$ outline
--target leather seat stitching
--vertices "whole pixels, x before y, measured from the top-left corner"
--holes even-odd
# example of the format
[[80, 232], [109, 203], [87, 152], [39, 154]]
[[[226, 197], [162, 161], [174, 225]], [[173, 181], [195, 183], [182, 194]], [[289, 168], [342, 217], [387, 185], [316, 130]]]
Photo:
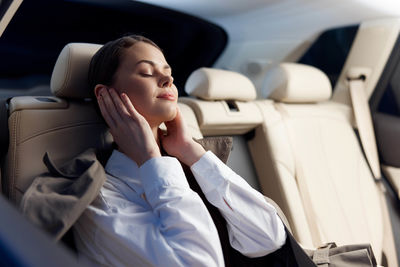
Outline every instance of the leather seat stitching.
[[98, 122], [92, 121], [93, 122], [88, 122], [74, 123], [52, 128], [33, 134], [21, 140], [20, 141], [18, 144], [21, 144], [31, 139], [41, 135], [44, 134], [55, 131], [64, 129], [76, 127], [80, 126], [91, 125], [103, 125], [103, 123], [102, 122]]

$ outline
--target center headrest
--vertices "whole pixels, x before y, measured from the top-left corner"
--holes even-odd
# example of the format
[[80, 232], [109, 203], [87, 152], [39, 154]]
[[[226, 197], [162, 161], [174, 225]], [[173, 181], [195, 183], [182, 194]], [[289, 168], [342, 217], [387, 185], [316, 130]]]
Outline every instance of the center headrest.
[[256, 99], [256, 90], [252, 82], [245, 76], [236, 72], [218, 69], [206, 68], [201, 68], [194, 71], [189, 77], [185, 85], [185, 90], [189, 95], [198, 97], [199, 98], [207, 100], [229, 100], [250, 101]]
[[90, 62], [92, 57], [103, 45], [84, 43], [69, 43], [64, 47], [59, 56], [54, 67], [51, 79], [51, 90], [54, 95], [58, 97], [73, 98], [87, 98], [91, 96], [93, 88], [89, 88], [88, 77], [88, 73]]
[[332, 91], [331, 83], [325, 73], [314, 67], [297, 63], [282, 63], [268, 71], [263, 84], [263, 91], [264, 95], [271, 99], [281, 102], [292, 103], [305, 103], [326, 101], [330, 99]]

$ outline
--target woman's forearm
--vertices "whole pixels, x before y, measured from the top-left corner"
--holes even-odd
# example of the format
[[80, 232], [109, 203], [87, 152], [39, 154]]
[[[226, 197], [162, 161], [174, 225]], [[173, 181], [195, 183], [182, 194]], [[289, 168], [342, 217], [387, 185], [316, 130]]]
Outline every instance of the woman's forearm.
[[285, 243], [286, 237], [283, 224], [276, 212], [275, 208], [265, 201], [264, 196], [254, 189], [241, 177], [234, 172], [217, 158], [212, 152], [208, 152], [202, 158], [191, 167], [193, 173], [208, 201], [219, 209], [229, 225], [230, 238], [230, 242], [232, 246], [243, 254], [250, 257], [259, 257], [270, 253], [278, 249]]
[[176, 157], [178, 157], [178, 159], [188, 166], [191, 166], [201, 158], [206, 152], [202, 146], [193, 140], [189, 140], [191, 141], [182, 146], [180, 155]]

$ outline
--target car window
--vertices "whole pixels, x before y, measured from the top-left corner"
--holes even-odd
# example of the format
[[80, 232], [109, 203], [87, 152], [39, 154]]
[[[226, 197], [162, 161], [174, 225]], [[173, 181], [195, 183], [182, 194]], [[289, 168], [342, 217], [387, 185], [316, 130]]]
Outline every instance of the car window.
[[312, 45], [298, 61], [300, 63], [313, 66], [323, 71], [328, 77], [331, 83], [333, 89], [334, 89], [352, 45], [359, 26], [357, 25], [343, 27], [327, 30], [320, 34], [320, 35]]
[[39, 91], [48, 90], [52, 70], [59, 53], [68, 42], [76, 42], [104, 43], [128, 33], [141, 34], [155, 41], [163, 50], [169, 63], [173, 68], [175, 82], [182, 96], [184, 83], [192, 71], [200, 67], [211, 66], [225, 47], [227, 40], [227, 35], [221, 27], [195, 17], [167, 9], [129, 0], [121, 1], [103, 1], [99, 0], [87, 1], [47, 0], [25, 0], [22, 4], [0, 39], [0, 88], [0, 92], [20, 92], [24, 94], [24, 90]]
[[389, 59], [373, 93], [370, 100], [371, 110], [374, 112], [378, 112], [395, 116], [400, 117], [400, 34], [389, 57]]

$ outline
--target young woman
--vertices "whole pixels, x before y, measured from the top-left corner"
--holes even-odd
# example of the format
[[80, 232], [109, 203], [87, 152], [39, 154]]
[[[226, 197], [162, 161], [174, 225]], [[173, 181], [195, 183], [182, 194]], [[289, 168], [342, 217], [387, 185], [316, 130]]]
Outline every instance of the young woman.
[[[94, 265], [127, 266], [224, 266], [224, 258], [218, 233], [210, 214], [198, 194], [190, 188], [179, 160], [189, 166], [207, 201], [217, 208], [226, 221], [230, 245], [246, 257], [261, 257], [277, 250], [285, 243], [286, 235], [283, 225], [274, 208], [266, 202], [263, 196], [251, 187], [239, 176], [223, 163], [210, 151], [206, 152], [201, 145], [194, 141], [188, 133], [177, 104], [178, 93], [173, 81], [171, 69], [159, 47], [148, 39], [141, 36], [127, 36], [108, 43], [101, 48], [92, 59], [89, 74], [89, 80], [93, 88], [102, 115], [109, 127], [118, 149], [113, 152], [106, 165], [107, 180], [96, 200], [90, 205], [74, 227], [75, 239], [80, 258], [87, 263]], [[164, 122], [167, 127], [167, 134], [162, 133], [159, 129], [159, 125]], [[161, 150], [165, 151], [169, 156], [162, 156]]]

